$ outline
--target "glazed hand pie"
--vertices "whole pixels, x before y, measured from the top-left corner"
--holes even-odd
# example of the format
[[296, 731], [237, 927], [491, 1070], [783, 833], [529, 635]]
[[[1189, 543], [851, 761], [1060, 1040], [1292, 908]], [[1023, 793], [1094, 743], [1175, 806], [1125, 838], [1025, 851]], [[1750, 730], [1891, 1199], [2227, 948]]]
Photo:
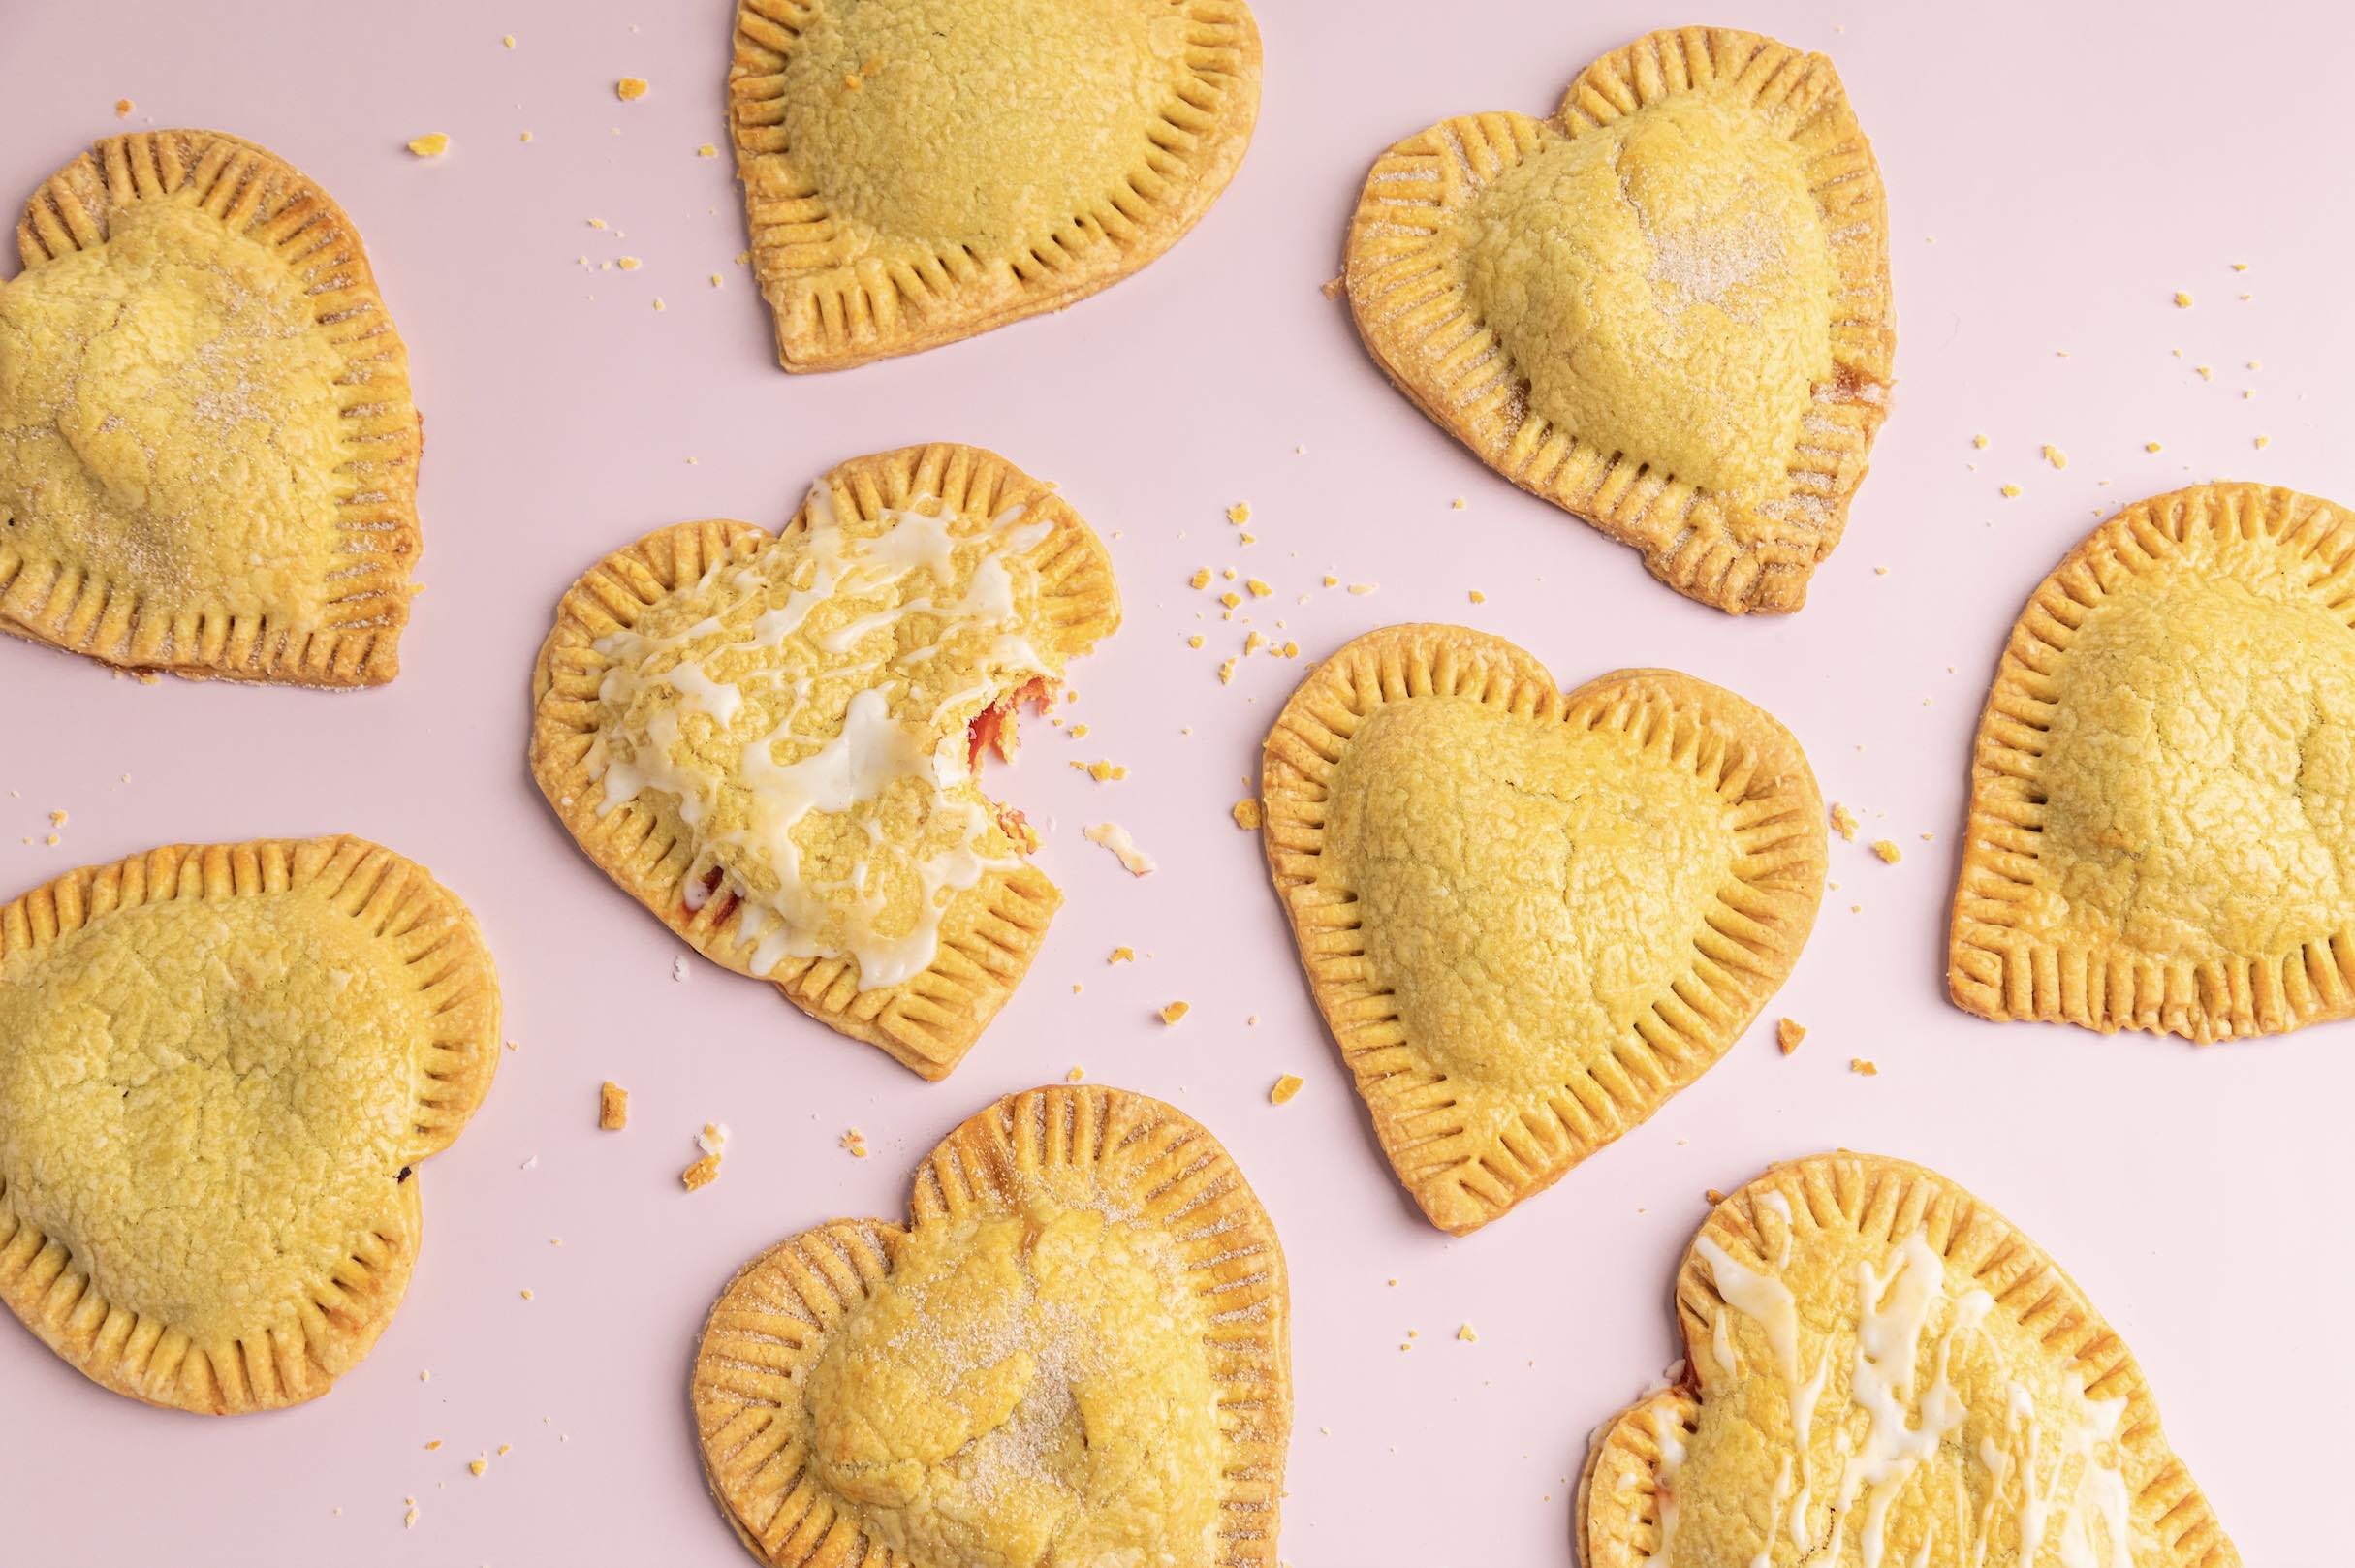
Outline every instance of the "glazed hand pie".
[[1004, 1568], [1008, 1565], [1169, 1564], [1176, 1568], [1273, 1568], [1291, 1410], [1287, 1276], [1275, 1231], [1230, 1157], [1204, 1129], [1166, 1104], [1114, 1088], [1053, 1086], [1005, 1098], [957, 1128], [917, 1171], [910, 1225], [841, 1219], [789, 1239], [752, 1261], [731, 1281], [708, 1315], [690, 1390], [706, 1474], [724, 1514], [754, 1556], [778, 1568], [839, 1564], [887, 1568]]
[[1244, 0], [738, 0], [728, 105], [757, 278], [772, 313], [779, 360], [787, 371], [832, 370], [943, 344], [1070, 303], [1129, 275], [1169, 248], [1209, 208], [1240, 163], [1257, 112], [1261, 55], [1256, 24]]
[[2156, 1406], [2131, 1353], [2059, 1267], [1994, 1210], [1938, 1175], [1898, 1160], [1840, 1153], [1778, 1165], [1712, 1209], [1679, 1270], [1674, 1295], [1687, 1355], [1681, 1383], [1643, 1399], [1598, 1432], [1577, 1493], [1576, 1538], [1585, 1568], [1935, 1564], [1942, 1568], [2236, 1568], [2241, 1559], [2161, 1430]]
[[2254, 485], [2210, 485], [2137, 503], [2086, 538], [2036, 590], [2010, 634], [1974, 747], [1970, 817], [1954, 906], [1948, 980], [1956, 1002], [1980, 1016], [2178, 1033], [2198, 1041], [2278, 1032], [2355, 1012], [2355, 650], [2347, 583], [2355, 575], [2355, 516], [2328, 501]]
[[0, 629], [125, 667], [336, 688], [379, 684], [393, 678], [419, 541], [414, 490], [422, 439], [402, 349], [351, 220], [304, 175], [260, 147], [214, 132], [167, 131], [110, 138], [56, 173], [34, 196], [16, 232], [23, 271], [0, 289]]
[[1894, 343], [1884, 199], [1876, 165], [1830, 61], [1743, 31], [1690, 28], [1653, 33], [1587, 66], [1548, 122], [1501, 111], [1450, 120], [1392, 146], [1368, 174], [1349, 235], [1344, 280], [1358, 328], [1374, 359], [1418, 406], [1507, 479], [1641, 550], [1649, 571], [1681, 593], [1729, 612], [1798, 610], [1813, 567], [1837, 543], [1885, 409]]
[[989, 803], [975, 782], [984, 750], [1012, 757], [1018, 706], [1051, 701], [1067, 662], [1118, 625], [1118, 596], [1103, 545], [1064, 501], [992, 453], [938, 444], [855, 459], [827, 474], [779, 535], [729, 520], [668, 527], [603, 560], [567, 592], [536, 669], [532, 769], [544, 793], [590, 857], [698, 951], [737, 972], [772, 981], [798, 1005], [839, 1032], [878, 1046], [928, 1080], [947, 1075], [1021, 979], [1061, 897], [1052, 883], [1022, 858], [1036, 838], [1018, 813]]
[[420, 866], [359, 839], [329, 838], [158, 849], [115, 864], [75, 871], [0, 908], [0, 1300], [62, 1358], [102, 1386], [151, 1403], [202, 1413], [247, 1413], [314, 1399], [366, 1354], [403, 1298], [422, 1238], [417, 1164], [454, 1142], [487, 1091], [498, 1060], [499, 997], [491, 960], [470, 913]]
[[1620, 671], [1564, 695], [1539, 662], [1504, 641], [1463, 628], [1409, 624], [1364, 635], [1320, 666], [1290, 699], [1266, 740], [1262, 835], [1314, 995], [1399, 1178], [1433, 1224], [1460, 1236], [1490, 1222], [1655, 1111], [1723, 1054], [1788, 973], [1813, 922], [1825, 874], [1824, 811], [1805, 755], [1776, 720], [1735, 695], [1671, 671]]

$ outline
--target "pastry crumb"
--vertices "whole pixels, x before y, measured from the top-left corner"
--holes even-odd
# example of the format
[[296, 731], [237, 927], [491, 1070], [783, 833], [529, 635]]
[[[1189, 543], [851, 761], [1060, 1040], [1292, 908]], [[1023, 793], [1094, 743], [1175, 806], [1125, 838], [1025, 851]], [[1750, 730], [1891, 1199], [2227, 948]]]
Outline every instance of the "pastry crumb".
[[1887, 839], [1881, 839], [1873, 842], [1871, 846], [1872, 853], [1886, 863], [1898, 863], [1901, 857], [1901, 850], [1895, 842]]
[[1159, 1010], [1159, 1016], [1165, 1025], [1174, 1025], [1190, 1012], [1190, 1004], [1182, 1000], [1174, 1000]]
[[1849, 1065], [1852, 1072], [1865, 1077], [1878, 1076], [1877, 1065], [1871, 1060], [1859, 1057], [1851, 1057]]
[[843, 1135], [840, 1141], [840, 1146], [854, 1158], [864, 1159], [868, 1157], [869, 1151], [862, 1131], [855, 1126], [848, 1129]]
[[2253, 444], [2254, 448], [2260, 450], [2264, 449], [2270, 445], [2270, 436], [2261, 434], [2254, 437]]
[[1986, 449], [1990, 444], [1990, 438], [1984, 434], [1977, 434], [1972, 437], [1972, 445], [1977, 449]]
[[1341, 275], [1336, 274], [1319, 286], [1320, 292], [1325, 298], [1332, 299], [1338, 298], [1344, 286], [1344, 281]]
[[1485, 603], [1487, 597], [1483, 591], [1476, 589], [1468, 590], [1468, 599], [1470, 603], [1477, 604]]
[[425, 1451], [430, 1452], [436, 1451], [443, 1446], [443, 1440], [437, 1438], [429, 1441], [424, 1445]]
[[1460, 1326], [1456, 1336], [1459, 1341], [1467, 1343], [1476, 1342], [1478, 1336], [1472, 1326], [1467, 1322]]
[[1138, 847], [1125, 828], [1115, 823], [1106, 822], [1083, 829], [1083, 837], [1111, 852], [1132, 875], [1140, 877], [1149, 874], [1157, 868], [1155, 862]]
[[1712, 1205], [1722, 1204], [1725, 1200], [1725, 1193], [1713, 1187], [1705, 1188], [1705, 1201]]
[[2006, 498], [2016, 498], [2021, 495], [2022, 491], [2020, 485], [2007, 483], [1999, 487], [1999, 493]]
[[726, 1123], [712, 1123], [706, 1122], [697, 1137], [696, 1143], [705, 1153], [715, 1158], [722, 1157], [730, 1138], [730, 1130]]
[[2057, 470], [2065, 469], [2067, 465], [2066, 454], [2053, 444], [2047, 443], [2042, 447], [2042, 455], [2046, 461]]
[[114, 111], [118, 118], [127, 118], [134, 110], [136, 106], [132, 100], [128, 98], [117, 99], [114, 108]]
[[2157, 454], [2163, 450], [2162, 443], [2154, 440], [2146, 443], [2145, 451], [2150, 454]]
[[1787, 1056], [1795, 1052], [1808, 1032], [1806, 1027], [1788, 1018], [1778, 1020], [1776, 1031], [1776, 1040], [1780, 1054]]
[[1113, 949], [1106, 961], [1108, 965], [1127, 961], [1133, 962], [1137, 956], [1132, 947], [1119, 946]]
[[2173, 297], [2173, 301], [2178, 308], [2189, 308], [2193, 303], [2193, 298], [2189, 293], [2182, 291], [2177, 291]]
[[717, 1176], [721, 1161], [718, 1155], [706, 1155], [692, 1163], [682, 1171], [680, 1179], [687, 1191], [694, 1192], [710, 1183]]
[[1249, 522], [1252, 515], [1250, 507], [1247, 502], [1239, 501], [1228, 508], [1226, 512], [1227, 518], [1232, 524], [1240, 525]]
[[717, 147], [711, 143], [705, 143], [698, 147], [697, 156], [704, 158], [715, 158], [717, 154]]
[[615, 96], [622, 102], [633, 102], [644, 98], [649, 90], [649, 83], [644, 78], [626, 77], [618, 79], [615, 85]]
[[1286, 1104], [1295, 1097], [1303, 1084], [1303, 1080], [1300, 1076], [1288, 1073], [1280, 1076], [1270, 1088], [1269, 1097], [1272, 1104], [1279, 1106]]
[[1208, 587], [1212, 580], [1212, 574], [1209, 568], [1205, 567], [1197, 570], [1188, 580], [1188, 586], [1199, 590]]
[[1353, 583], [1348, 585], [1347, 591], [1352, 594], [1361, 596], [1369, 595], [1378, 591], [1378, 584], [1370, 583]]
[[1853, 841], [1857, 834], [1859, 823], [1853, 812], [1842, 803], [1834, 801], [1830, 809], [1830, 822], [1832, 827], [1844, 840]]
[[1256, 830], [1262, 825], [1262, 811], [1260, 803], [1256, 799], [1247, 797], [1237, 801], [1231, 809], [1231, 815], [1238, 828], [1245, 831]]
[[1220, 664], [1218, 674], [1221, 684], [1231, 683], [1240, 661], [1240, 657], [1231, 657]]
[[1082, 1082], [1085, 1076], [1083, 1067], [1075, 1065], [1067, 1070], [1065, 1077], [1065, 1082], [1075, 1083]]
[[629, 271], [640, 269], [644, 265], [641, 259], [634, 256], [625, 255], [617, 259], [616, 264], [620, 270]]
[[407, 150], [419, 158], [438, 157], [446, 152], [451, 144], [451, 137], [445, 133], [434, 132], [418, 137], [407, 142]]

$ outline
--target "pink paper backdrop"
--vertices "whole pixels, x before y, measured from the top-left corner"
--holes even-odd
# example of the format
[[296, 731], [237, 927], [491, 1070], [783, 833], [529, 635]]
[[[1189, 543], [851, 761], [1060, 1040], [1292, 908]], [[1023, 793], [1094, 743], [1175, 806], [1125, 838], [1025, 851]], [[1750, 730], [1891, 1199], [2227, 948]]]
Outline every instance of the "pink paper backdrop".
[[[2355, 1364], [2326, 1347], [2355, 1279], [2340, 1199], [2355, 1029], [2221, 1048], [1974, 1021], [1945, 1002], [1941, 952], [1969, 737], [1995, 651], [2025, 592], [2094, 520], [2143, 494], [2220, 475], [2355, 499], [2344, 105], [2293, 85], [2355, 54], [2355, 12], [2329, 6], [1739, 4], [1711, 16], [1832, 52], [1880, 154], [1894, 221], [1901, 386], [1847, 534], [1798, 618], [1735, 622], [1656, 586], [1632, 555], [1487, 473], [1388, 389], [1324, 297], [1363, 169], [1388, 141], [1459, 111], [1549, 109], [1586, 59], [1681, 13], [1630, 4], [1268, 0], [1263, 118], [1240, 176], [1195, 235], [1139, 277], [1063, 315], [845, 375], [784, 377], [748, 274], [721, 117], [727, 0], [421, 0], [401, 6], [0, 0], [0, 191], [24, 193], [91, 140], [129, 126], [212, 125], [263, 141], [321, 179], [363, 228], [427, 412], [423, 581], [396, 685], [353, 697], [136, 681], [28, 644], [0, 647], [0, 891], [166, 841], [356, 831], [424, 860], [476, 908], [499, 956], [515, 1051], [464, 1141], [422, 1170], [428, 1234], [409, 1301], [372, 1357], [322, 1403], [272, 1416], [215, 1422], [149, 1411], [91, 1388], [12, 1325], [0, 1330], [7, 1556], [26, 1563], [737, 1563], [741, 1552], [705, 1497], [682, 1392], [693, 1338], [715, 1289], [755, 1249], [828, 1216], [900, 1213], [910, 1162], [986, 1099], [1066, 1072], [1172, 1098], [1217, 1132], [1276, 1216], [1294, 1274], [1298, 1410], [1283, 1553], [1301, 1565], [1568, 1564], [1569, 1490], [1590, 1430], [1676, 1357], [1666, 1283], [1704, 1202], [1774, 1159], [1844, 1145], [1930, 1162], [1997, 1205], [2062, 1259], [2141, 1355], [2182, 1453], [2251, 1562], [2311, 1564], [2344, 1550], [2324, 1506], [2346, 1471]], [[808, 1022], [766, 988], [700, 962], [592, 869], [542, 806], [522, 768], [528, 667], [558, 592], [587, 562], [661, 522], [717, 515], [777, 523], [815, 473], [846, 455], [926, 438], [984, 443], [1055, 481], [1112, 543], [1128, 624], [1075, 674], [1084, 741], [1041, 728], [993, 788], [1027, 809], [1069, 902], [1024, 989], [952, 1081], [936, 1087]], [[1394, 1184], [1302, 986], [1255, 840], [1230, 823], [1268, 720], [1312, 659], [1376, 624], [1457, 619], [1520, 640], [1571, 683], [1618, 666], [1674, 665], [1766, 704], [1806, 743], [1824, 790], [1906, 851], [1895, 867], [1836, 840], [1826, 909], [1795, 977], [1725, 1061], [1647, 1125], [1490, 1232], [1454, 1242], [1420, 1222]], [[1204, 564], [1269, 580], [1247, 622], [1302, 646], [1215, 678], [1244, 634], [1184, 581]], [[719, 1183], [688, 1197], [675, 1178], [707, 1118], [737, 1134]], [[1121, 821], [1163, 868], [1132, 881], [1080, 829]], [[596, 1084], [610, 1075], [635, 1094], [627, 1133], [594, 1130]], [[1795, 1059], [1775, 1053], [1774, 1017], [1811, 1026]], [[1131, 771], [1101, 785], [1063, 765], [1103, 756]], [[437, 162], [401, 150], [427, 130], [455, 139]], [[1280, 1111], [1265, 1093], [1287, 1070], [1307, 1085]], [[1247, 549], [1221, 511], [1252, 505]]]

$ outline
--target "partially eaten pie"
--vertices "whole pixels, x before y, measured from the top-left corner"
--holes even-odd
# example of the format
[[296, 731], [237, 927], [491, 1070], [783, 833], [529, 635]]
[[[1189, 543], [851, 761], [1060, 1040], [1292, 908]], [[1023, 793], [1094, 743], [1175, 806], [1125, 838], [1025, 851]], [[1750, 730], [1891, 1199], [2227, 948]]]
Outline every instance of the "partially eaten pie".
[[2217, 483], [2141, 501], [2098, 527], [2038, 587], [2010, 634], [1975, 743], [1970, 816], [1954, 905], [1948, 979], [1956, 1002], [1980, 1016], [2169, 1032], [2201, 1041], [2279, 1032], [2355, 1012], [2355, 641], [2346, 583], [2355, 576], [2355, 516], [2329, 501], [2256, 485]]
[[487, 1092], [498, 1063], [499, 996], [490, 956], [469, 912], [421, 867], [376, 845], [341, 838], [158, 849], [117, 863], [73, 872], [0, 908], [0, 1298], [48, 1347], [100, 1385], [151, 1403], [204, 1413], [261, 1411], [316, 1398], [367, 1353], [402, 1300], [421, 1239], [418, 1164], [454, 1142]]
[[1840, 1153], [1780, 1164], [1712, 1208], [1677, 1273], [1674, 1296], [1685, 1348], [1681, 1381], [1636, 1403], [1598, 1432], [1577, 1492], [1576, 1545], [1586, 1568], [1717, 1568], [1730, 1564], [2100, 1565], [2104, 1568], [2236, 1568], [2241, 1559], [2162, 1430], [2153, 1397], [2130, 1351], [2058, 1265], [1989, 1207], [1940, 1176], [1899, 1160]]
[[1004, 1564], [1165, 1564], [1195, 1568], [1274, 1568], [1291, 1413], [1288, 1280], [1276, 1233], [1241, 1175], [1209, 1132], [1168, 1105], [1115, 1088], [1052, 1086], [1004, 1098], [954, 1130], [917, 1171], [909, 1225], [841, 1219], [783, 1240], [739, 1270], [711, 1309], [694, 1365], [691, 1396], [706, 1473], [725, 1516], [753, 1555], [775, 1568], [855, 1563], [914, 1568], [1004, 1568]]
[[1883, 192], [1876, 165], [1830, 61], [1747, 32], [1694, 27], [1652, 33], [1586, 67], [1551, 121], [1500, 111], [1449, 120], [1392, 146], [1368, 174], [1348, 237], [1345, 285], [1359, 329], [1375, 361], [1423, 410], [1506, 478], [1641, 550], [1650, 572], [1682, 593], [1729, 612], [1798, 610], [1813, 567], [1837, 543], [1885, 409], [1894, 342]]
[[107, 139], [59, 172], [37, 191], [16, 230], [23, 271], [0, 288], [0, 629], [125, 667], [338, 688], [392, 679], [419, 543], [414, 492], [422, 439], [401, 347], [350, 218], [299, 172], [256, 145], [215, 132], [161, 131]]
[[779, 360], [789, 371], [835, 369], [935, 346], [1064, 305], [1131, 274], [1172, 245], [1209, 209], [1240, 163], [1257, 112], [1261, 57], [1257, 28], [1245, 0], [738, 0], [728, 103], [757, 279], [772, 313]]
[[1460, 1235], [1490, 1222], [1648, 1116], [1718, 1059], [1786, 977], [1813, 923], [1825, 877], [1825, 812], [1799, 743], [1771, 716], [1735, 695], [1672, 671], [1620, 671], [1564, 694], [1539, 662], [1504, 641], [1464, 628], [1408, 624], [1367, 634], [1336, 652], [1301, 684], [1266, 739], [1262, 834], [1312, 989], [1397, 1176], [1434, 1225]]
[[828, 473], [778, 535], [732, 520], [675, 525], [604, 559], [566, 593], [535, 672], [531, 767], [543, 792], [590, 857], [707, 958], [775, 985], [809, 1014], [935, 1080], [953, 1069], [1024, 974], [1061, 895], [1023, 857], [1035, 836], [1018, 812], [990, 803], [975, 781], [984, 751], [1012, 756], [1019, 706], [1052, 700], [1067, 663], [1118, 625], [1118, 595], [1102, 543], [1063, 499], [991, 453], [937, 444], [854, 459]]

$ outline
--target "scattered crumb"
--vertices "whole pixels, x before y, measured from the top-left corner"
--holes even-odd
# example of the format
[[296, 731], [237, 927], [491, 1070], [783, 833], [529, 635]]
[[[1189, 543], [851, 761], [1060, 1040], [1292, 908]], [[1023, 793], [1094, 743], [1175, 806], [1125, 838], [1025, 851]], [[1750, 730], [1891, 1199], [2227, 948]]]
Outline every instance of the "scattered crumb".
[[502, 37], [503, 47], [513, 50], [517, 46], [515, 35], [508, 34]]
[[2016, 484], [2006, 484], [2000, 486], [1999, 493], [2006, 498], [2016, 498], [2022, 493], [2021, 486]]
[[1787, 1056], [1795, 1052], [1808, 1032], [1806, 1027], [1788, 1018], [1778, 1020], [1776, 1031], [1776, 1040], [1781, 1054]]
[[2145, 447], [2146, 453], [2156, 454], [2163, 450], [2161, 442], [2153, 440], [2146, 443]]
[[648, 82], [643, 78], [624, 77], [615, 83], [616, 98], [624, 102], [634, 102], [645, 96], [650, 88]]
[[1269, 1093], [1270, 1102], [1278, 1106], [1284, 1105], [1294, 1098], [1303, 1084], [1303, 1081], [1299, 1075], [1283, 1074], [1275, 1081]]
[[1107, 822], [1085, 828], [1083, 834], [1087, 840], [1103, 847], [1113, 854], [1132, 875], [1141, 877], [1155, 871], [1157, 863], [1137, 847], [1127, 830], [1119, 824]]
[[726, 1123], [711, 1123], [707, 1122], [697, 1136], [696, 1143], [705, 1153], [715, 1158], [723, 1157], [730, 1136], [730, 1130]]
[[118, 118], [127, 118], [134, 110], [136, 106], [133, 101], [127, 98], [117, 100], [114, 106], [114, 110]]
[[1231, 683], [1240, 659], [1232, 657], [1222, 662], [1219, 668], [1218, 676], [1222, 684]]
[[1076, 1065], [1067, 1070], [1065, 1077], [1065, 1082], [1075, 1083], [1083, 1081], [1084, 1077], [1084, 1068]]
[[414, 155], [420, 158], [438, 157], [447, 151], [451, 143], [451, 139], [446, 133], [434, 132], [413, 139], [407, 144], [407, 149]]
[[2192, 298], [2187, 292], [2178, 291], [2173, 297], [2173, 301], [2178, 308], [2189, 308], [2193, 303]]
[[858, 1127], [852, 1127], [845, 1132], [840, 1141], [840, 1146], [855, 1158], [864, 1159], [868, 1157], [869, 1151], [862, 1132]]
[[443, 1444], [443, 1440], [437, 1438], [426, 1443], [424, 1447], [427, 1452], [437, 1451]]
[[1474, 589], [1468, 591], [1468, 598], [1470, 603], [1479, 604], [1486, 602], [1486, 594], [1479, 590]]
[[1990, 438], [1984, 434], [1973, 435], [1972, 442], [1975, 449], [1986, 449], [1990, 443]]
[[419, 1520], [419, 1509], [412, 1504], [407, 1509], [404, 1519], [404, 1527], [413, 1528]]
[[1273, 591], [1272, 587], [1262, 580], [1254, 578], [1246, 581], [1246, 586], [1252, 596], [1264, 598], [1270, 596]]
[[1468, 1343], [1477, 1342], [1477, 1333], [1471, 1325], [1467, 1322], [1459, 1327], [1456, 1337], [1459, 1341]]
[[1237, 801], [1231, 809], [1231, 814], [1238, 828], [1247, 831], [1258, 829], [1262, 824], [1262, 813], [1260, 802], [1254, 798], [1245, 798]]
[[1174, 1025], [1190, 1012], [1190, 1004], [1182, 1000], [1175, 1000], [1159, 1010], [1159, 1015], [1165, 1025]]
[[697, 1160], [682, 1171], [680, 1179], [686, 1190], [692, 1192], [708, 1184], [717, 1177], [721, 1162], [719, 1156], [707, 1155]]
[[1248, 522], [1251, 517], [1251, 510], [1247, 502], [1239, 501], [1227, 509], [1226, 516], [1231, 523], [1240, 525]]
[[1868, 1059], [1858, 1057], [1852, 1057], [1849, 1065], [1852, 1072], [1865, 1077], [1877, 1076], [1877, 1065]]
[[704, 158], [714, 158], [718, 155], [716, 145], [710, 143], [705, 143], [697, 148], [697, 156]]
[[628, 1091], [608, 1080], [601, 1084], [598, 1124], [601, 1130], [621, 1130], [626, 1127], [628, 1113]]
[[1350, 583], [1347, 591], [1354, 595], [1370, 595], [1378, 590], [1378, 584], [1368, 583]]
[[485, 1458], [479, 1457], [469, 1461], [467, 1468], [471, 1474], [477, 1477], [485, 1475], [487, 1469], [487, 1461]]
[[616, 265], [621, 270], [628, 271], [639, 269], [644, 265], [641, 259], [634, 256], [625, 255], [617, 259]]
[[2067, 465], [2067, 456], [2057, 447], [2048, 443], [2042, 447], [2042, 456], [2056, 469], [2065, 469]]
[[1725, 1193], [1713, 1187], [1705, 1189], [1705, 1200], [1712, 1205], [1720, 1204], [1725, 1201]]
[[1212, 579], [1209, 569], [1206, 567], [1197, 570], [1188, 580], [1188, 586], [1199, 590], [1208, 587]]
[[1127, 946], [1119, 946], [1113, 949], [1106, 961], [1108, 965], [1126, 961], [1133, 962], [1136, 956], [1134, 950]]
[[2270, 436], [2261, 434], [2254, 437], [2253, 445], [2257, 449], [2262, 450], [2270, 445]]
[[1836, 800], [1830, 808], [1830, 821], [1832, 828], [1845, 840], [1854, 841], [1858, 831], [1858, 820], [1850, 809]]
[[1887, 839], [1873, 841], [1871, 846], [1872, 852], [1884, 862], [1893, 864], [1898, 863], [1901, 857], [1901, 851], [1896, 843]]

